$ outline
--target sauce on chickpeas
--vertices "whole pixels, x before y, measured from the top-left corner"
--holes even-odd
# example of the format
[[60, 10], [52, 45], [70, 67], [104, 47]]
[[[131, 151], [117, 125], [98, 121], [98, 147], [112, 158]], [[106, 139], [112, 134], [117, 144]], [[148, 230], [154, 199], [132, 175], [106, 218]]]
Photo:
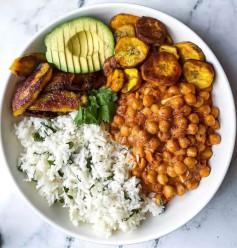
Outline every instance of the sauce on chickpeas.
[[159, 87], [149, 83], [145, 83], [141, 88], [134, 93], [121, 94], [118, 100], [118, 105], [117, 112], [110, 126], [111, 137], [116, 141], [121, 144], [131, 148], [135, 165], [132, 172], [134, 176], [141, 178], [144, 192], [156, 192], [156, 203], [159, 205], [170, 200], [176, 195], [182, 196], [188, 190], [192, 190], [197, 188], [202, 177], [207, 177], [210, 173], [210, 168], [208, 165], [208, 161], [212, 155], [212, 145], [219, 144], [221, 139], [214, 131], [219, 129], [220, 125], [217, 119], [219, 114], [218, 108], [212, 106], [212, 100], [211, 96], [212, 86], [202, 90], [198, 90], [194, 85], [184, 82], [180, 82], [169, 87]]

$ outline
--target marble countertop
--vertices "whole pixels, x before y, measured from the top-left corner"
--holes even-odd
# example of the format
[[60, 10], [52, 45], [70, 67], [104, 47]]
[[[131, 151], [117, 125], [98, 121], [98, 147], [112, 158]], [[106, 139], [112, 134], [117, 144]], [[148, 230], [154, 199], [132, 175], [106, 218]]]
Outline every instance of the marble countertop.
[[[11, 248], [39, 248], [44, 247], [57, 248], [61, 247], [72, 248], [81, 247], [85, 248], [90, 247], [95, 248], [110, 247], [150, 248], [163, 247], [176, 248], [203, 247], [228, 248], [237, 247], [237, 152], [235, 149], [231, 165], [222, 185], [212, 200], [198, 215], [185, 225], [173, 232], [159, 239], [140, 244], [128, 246], [105, 246], [88, 243], [68, 236], [44, 222], [27, 204], [18, 193], [3, 165], [0, 171], [0, 247]], [[175, 17], [186, 24], [205, 40], [221, 62], [228, 77], [236, 100], [237, 100], [237, 72], [236, 68], [237, 62], [237, 0], [139, 0], [121, 1], [135, 3], [152, 7]], [[121, 2], [116, 0], [112, 1], [97, 0], [0, 0], [0, 51], [1, 81], [4, 82], [8, 66], [32, 35], [51, 21], [69, 11], [88, 5], [106, 2]], [[2, 95], [4, 84], [0, 83], [0, 91]]]

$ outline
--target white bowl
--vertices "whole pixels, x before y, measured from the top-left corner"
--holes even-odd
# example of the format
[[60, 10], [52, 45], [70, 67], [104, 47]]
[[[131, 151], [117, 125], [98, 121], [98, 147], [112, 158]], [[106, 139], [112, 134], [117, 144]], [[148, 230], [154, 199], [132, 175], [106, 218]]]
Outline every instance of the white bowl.
[[216, 72], [213, 93], [214, 104], [220, 109], [220, 119], [221, 129], [218, 131], [222, 138], [221, 143], [213, 148], [214, 156], [211, 158], [210, 163], [212, 170], [210, 176], [201, 180], [200, 186], [196, 190], [187, 192], [183, 197], [176, 197], [168, 206], [165, 212], [161, 215], [157, 217], [148, 216], [147, 218], [137, 230], [125, 233], [121, 232], [117, 232], [110, 238], [99, 237], [90, 225], [82, 224], [78, 227], [73, 226], [69, 219], [68, 210], [58, 206], [48, 207], [45, 199], [39, 197], [34, 183], [27, 183], [23, 181], [24, 175], [17, 170], [17, 159], [22, 149], [13, 131], [13, 125], [16, 120], [13, 118], [11, 108], [11, 101], [16, 88], [16, 82], [20, 80], [13, 75], [9, 75], [6, 86], [1, 108], [1, 135], [2, 141], [1, 145], [5, 156], [5, 162], [9, 169], [11, 175], [21, 193], [34, 210], [46, 221], [52, 225], [68, 234], [83, 240], [104, 244], [129, 244], [142, 242], [160, 237], [167, 234], [183, 225], [187, 222], [203, 209], [213, 196], [219, 187], [225, 176], [232, 156], [235, 140], [236, 121], [234, 101], [228, 80], [220, 64], [214, 54], [201, 38], [185, 25], [172, 17], [153, 9], [141, 6], [121, 3], [115, 4], [105, 4], [95, 5], [76, 10], [68, 14], [54, 22], [37, 34], [27, 45], [21, 54], [16, 54], [16, 57], [26, 53], [35, 52], [44, 52], [45, 49], [43, 40], [46, 34], [53, 28], [61, 23], [79, 16], [93, 16], [108, 24], [111, 17], [119, 13], [128, 13], [140, 16], [148, 16], [156, 18], [162, 21], [166, 26], [175, 42], [184, 41], [191, 41], [198, 45], [203, 51], [207, 60], [213, 64]]

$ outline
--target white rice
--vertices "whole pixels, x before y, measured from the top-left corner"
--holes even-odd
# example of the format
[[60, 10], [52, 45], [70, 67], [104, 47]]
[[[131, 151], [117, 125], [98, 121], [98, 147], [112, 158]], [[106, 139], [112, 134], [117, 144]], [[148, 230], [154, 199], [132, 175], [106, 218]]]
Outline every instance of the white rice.
[[[49, 205], [51, 205], [56, 202], [63, 202], [63, 206], [69, 208], [70, 219], [75, 226], [82, 222], [91, 223], [96, 230], [100, 232], [101, 235], [110, 236], [113, 230], [118, 230], [127, 231], [135, 229], [145, 217], [145, 212], [151, 212], [154, 216], [159, 214], [164, 210], [155, 204], [154, 198], [142, 195], [140, 181], [139, 179], [130, 175], [133, 164], [131, 156], [126, 148], [110, 140], [109, 134], [106, 130], [105, 126], [87, 125], [77, 127], [74, 122], [76, 112], [72, 112], [71, 114], [59, 117], [48, 121], [44, 119], [29, 117], [25, 118], [15, 126], [15, 132], [21, 143], [24, 148], [24, 152], [20, 155], [18, 163], [19, 168], [27, 174], [27, 181], [36, 181], [37, 188], [41, 196], [45, 197]], [[40, 137], [43, 137], [44, 141], [35, 141], [34, 138], [35, 133], [39, 133]]]

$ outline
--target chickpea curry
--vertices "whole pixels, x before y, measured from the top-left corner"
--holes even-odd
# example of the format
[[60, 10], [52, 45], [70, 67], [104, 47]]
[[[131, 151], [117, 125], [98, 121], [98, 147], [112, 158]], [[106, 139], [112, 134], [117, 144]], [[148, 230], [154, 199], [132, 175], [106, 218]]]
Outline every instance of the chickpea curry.
[[182, 196], [188, 190], [192, 190], [197, 188], [202, 178], [209, 176], [211, 170], [208, 161], [212, 155], [212, 146], [220, 143], [221, 137], [215, 132], [221, 127], [218, 120], [219, 112], [218, 108], [213, 106], [211, 93], [213, 87], [212, 85], [215, 73], [212, 65], [205, 61], [205, 55], [199, 47], [191, 42], [181, 42], [173, 45], [172, 40], [163, 23], [153, 18], [147, 17], [139, 17], [123, 14], [119, 14], [111, 19], [110, 25], [116, 39], [115, 54], [104, 62], [104, 72], [107, 77], [106, 87], [118, 92], [117, 110], [110, 127], [111, 138], [117, 142], [130, 148], [134, 161], [133, 175], [141, 179], [144, 193], [156, 192], [156, 204], [162, 205], [173, 199], [175, 195]]

